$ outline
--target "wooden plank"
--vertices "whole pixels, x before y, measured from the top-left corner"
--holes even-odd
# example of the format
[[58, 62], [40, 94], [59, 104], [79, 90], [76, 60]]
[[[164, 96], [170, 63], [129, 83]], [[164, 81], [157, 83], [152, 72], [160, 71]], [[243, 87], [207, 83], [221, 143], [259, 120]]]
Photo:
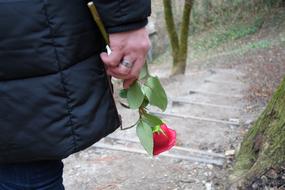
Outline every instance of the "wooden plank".
[[189, 94], [202, 94], [212, 96], [218, 96], [230, 98], [241, 98], [244, 96], [232, 94], [228, 94], [218, 93], [208, 92], [197, 90], [191, 90], [190, 89]]
[[[210, 152], [194, 149], [177, 146], [175, 146], [171, 149], [176, 150], [178, 150], [187, 152], [189, 153], [202, 155], [206, 157], [212, 157], [223, 158], [224, 160], [225, 156], [224, 154], [221, 154]], [[107, 136], [109, 137], [105, 137], [105, 139], [115, 140], [128, 142], [135, 143], [140, 143], [139, 140], [131, 139], [127, 139], [115, 137], [113, 137]]]
[[[182, 160], [197, 162], [208, 164], [212, 164], [222, 166], [224, 163], [224, 159], [211, 159], [199, 157], [191, 156], [178, 155], [174, 154], [167, 153], [163, 153], [158, 156], [163, 157], [165, 157]], [[100, 142], [96, 143], [91, 147], [97, 148], [106, 149], [117, 151], [120, 151], [134, 153], [147, 155], [147, 154], [144, 150], [140, 149], [126, 147], [114, 145], [110, 145], [103, 143], [98, 143]]]
[[212, 107], [216, 108], [227, 109], [237, 110], [241, 110], [241, 108], [231, 106], [223, 105], [211, 104], [211, 103], [195, 102], [188, 99], [190, 98], [185, 98], [179, 97], [177, 98], [169, 98], [170, 102], [175, 103], [179, 103], [190, 104], [204, 106]]
[[210, 79], [206, 79], [205, 81], [204, 79], [204, 82], [209, 83], [216, 83], [220, 84], [235, 85], [243, 85], [243, 83], [242, 82], [238, 82], [226, 81], [214, 80]]
[[224, 154], [220, 154], [216, 153], [203, 151], [194, 149], [187, 148], [176, 146], [173, 148], [175, 149], [188, 152], [199, 154], [204, 155], [210, 157], [226, 158], [225, 157], [225, 155]]
[[219, 123], [230, 125], [239, 126], [240, 124], [240, 123], [228, 121], [216, 119], [202, 117], [187, 115], [183, 115], [171, 113], [164, 113], [152, 111], [150, 113], [154, 114], [158, 116], [165, 117], [174, 117], [178, 118], [189, 119], [203, 121]]

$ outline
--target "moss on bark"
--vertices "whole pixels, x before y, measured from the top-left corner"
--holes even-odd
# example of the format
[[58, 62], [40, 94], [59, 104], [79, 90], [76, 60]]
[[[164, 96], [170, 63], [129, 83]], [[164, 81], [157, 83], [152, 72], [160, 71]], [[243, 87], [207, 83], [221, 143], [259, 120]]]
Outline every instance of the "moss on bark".
[[285, 77], [265, 109], [253, 126], [249, 131], [245, 137], [243, 141], [235, 163], [234, 172], [232, 176], [232, 180], [236, 183], [236, 180], [241, 181], [245, 185], [251, 181], [253, 177], [257, 177], [263, 175], [266, 171], [272, 167], [278, 167], [285, 162]]

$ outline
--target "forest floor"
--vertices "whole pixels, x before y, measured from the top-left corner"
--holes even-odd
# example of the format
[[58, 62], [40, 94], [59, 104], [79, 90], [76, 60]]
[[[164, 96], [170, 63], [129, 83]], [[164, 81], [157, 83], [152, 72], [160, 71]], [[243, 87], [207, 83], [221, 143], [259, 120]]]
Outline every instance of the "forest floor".
[[[273, 17], [266, 21], [258, 32], [236, 40], [225, 43], [217, 48], [197, 51], [190, 48], [191, 54], [189, 58], [187, 72], [184, 76], [169, 77], [171, 56], [167, 53], [159, 58], [156, 64], [151, 64], [151, 73], [159, 76], [167, 92], [170, 102], [165, 114], [160, 113], [156, 110], [151, 111], [161, 115], [166, 123], [177, 131], [177, 147], [165, 154], [152, 158], [144, 154], [136, 136], [134, 128], [123, 131], [119, 129], [114, 133], [84, 151], [80, 152], [65, 159], [64, 182], [67, 190], [175, 190], [222, 190], [230, 188], [228, 178], [234, 160], [234, 156], [245, 133], [261, 112], [285, 72], [285, 22]], [[266, 180], [257, 179], [249, 189], [268, 189], [272, 190], [285, 188], [285, 177], [284, 170], [278, 172], [272, 169], [275, 178], [271, 180], [277, 183], [270, 183], [270, 176], [265, 176]], [[118, 105], [119, 111], [123, 118], [123, 126], [127, 127], [133, 123], [137, 117], [135, 113]], [[280, 9], [276, 15], [284, 16], [285, 10]]]

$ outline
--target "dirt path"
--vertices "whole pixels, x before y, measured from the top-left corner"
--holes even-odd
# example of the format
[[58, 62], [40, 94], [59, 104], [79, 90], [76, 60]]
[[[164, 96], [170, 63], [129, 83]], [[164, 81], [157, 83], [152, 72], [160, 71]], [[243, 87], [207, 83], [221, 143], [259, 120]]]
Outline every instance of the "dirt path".
[[[178, 138], [177, 149], [172, 150], [164, 156], [160, 156], [154, 159], [139, 153], [142, 149], [138, 143], [134, 129], [123, 131], [118, 130], [116, 132], [87, 150], [72, 156], [65, 160], [65, 170], [64, 181], [67, 190], [87, 190], [112, 189], [128, 190], [132, 189], [141, 190], [180, 189], [191, 189], [196, 190], [209, 189], [225, 189], [227, 181], [227, 174], [226, 170], [229, 160], [225, 155], [225, 151], [235, 149], [240, 140], [240, 136], [244, 131], [242, 124], [246, 122], [242, 115], [242, 110], [245, 105], [242, 101], [242, 93], [245, 88], [245, 84], [240, 80], [244, 75], [235, 69], [213, 69], [190, 73], [186, 75], [174, 78], [161, 78], [171, 101], [165, 115], [162, 116], [165, 122], [177, 131]], [[135, 120], [136, 116], [134, 113], [119, 106], [120, 113], [123, 115], [123, 121], [125, 126], [129, 125]], [[162, 76], [161, 70], [157, 70], [156, 74]], [[187, 149], [181, 151], [181, 147]]]
[[[243, 135], [249, 126], [257, 117], [260, 111], [244, 112], [254, 105], [249, 105], [245, 98], [248, 94], [248, 85], [256, 84], [256, 81], [270, 81], [273, 76], [283, 76], [284, 64], [285, 35], [284, 31], [285, 23], [280, 19], [283, 24], [276, 24], [273, 18], [267, 23], [272, 23], [278, 28], [269, 26], [262, 29], [257, 34], [249, 36], [234, 43], [229, 43], [224, 53], [202, 51], [197, 60], [189, 58], [189, 65], [186, 75], [169, 78], [169, 60], [171, 59], [169, 54], [162, 56], [159, 62], [163, 63], [151, 67], [153, 73], [159, 76], [168, 93], [170, 101], [166, 114], [162, 114], [153, 110], [156, 114], [160, 114], [168, 125], [177, 131], [177, 147], [159, 157], [151, 158], [146, 155], [139, 144], [134, 129], [123, 131], [119, 130], [86, 150], [71, 156], [65, 160], [64, 183], [67, 190], [192, 190], [222, 190], [227, 189], [228, 177], [232, 162], [232, 150], [237, 149]], [[124, 126], [128, 126], [136, 121], [137, 115], [131, 111], [118, 106], [120, 112], [123, 117]], [[270, 42], [264, 47], [264, 39]], [[280, 73], [272, 72], [273, 68]], [[268, 87], [262, 83], [260, 86]], [[191, 49], [190, 53], [195, 52]], [[257, 76], [257, 80], [253, 80]]]
[[[224, 155], [230, 150], [236, 149], [241, 141], [242, 136], [251, 122], [254, 121], [260, 111], [246, 112], [249, 107], [245, 97], [248, 90], [248, 85], [256, 84], [256, 81], [267, 81], [261, 77], [254, 81], [250, 74], [255, 77], [259, 73], [269, 79], [271, 75], [266, 74], [270, 69], [273, 65], [283, 65], [285, 59], [284, 55], [285, 41], [284, 28], [285, 22], [277, 24], [273, 21], [267, 22], [279, 27], [266, 27], [257, 34], [240, 40], [239, 46], [243, 44], [240, 48], [234, 47], [233, 43], [228, 44], [236, 51], [228, 51], [222, 54], [215, 52], [205, 52], [195, 61], [190, 60], [188, 70], [185, 76], [180, 76], [173, 78], [169, 78], [169, 65], [170, 55], [163, 56], [160, 60], [163, 64], [152, 67], [152, 73], [159, 76], [168, 93], [170, 101], [166, 114], [162, 114], [153, 110], [156, 114], [160, 114], [168, 125], [177, 131], [177, 147], [159, 157], [151, 158], [144, 154], [133, 129], [125, 131], [118, 130], [108, 137], [86, 150], [71, 156], [65, 160], [64, 183], [67, 190], [191, 190], [222, 190], [227, 189], [228, 170], [231, 165], [232, 157]], [[130, 111], [118, 106], [123, 118], [124, 126], [129, 126], [136, 121], [137, 115]], [[264, 42], [263, 38], [273, 43], [271, 47], [259, 47], [260, 42]], [[253, 64], [254, 66], [248, 73], [246, 68]], [[282, 76], [282, 67], [276, 67]], [[267, 63], [271, 67], [263, 67]], [[257, 68], [265, 68], [259, 72]]]

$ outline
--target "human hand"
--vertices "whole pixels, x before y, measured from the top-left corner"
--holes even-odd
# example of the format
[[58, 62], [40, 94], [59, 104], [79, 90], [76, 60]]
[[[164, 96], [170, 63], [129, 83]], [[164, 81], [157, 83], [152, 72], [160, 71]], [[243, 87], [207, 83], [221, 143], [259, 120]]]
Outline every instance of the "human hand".
[[150, 47], [150, 41], [148, 35], [148, 33], [144, 27], [140, 29], [126, 32], [110, 34], [109, 37], [110, 43], [110, 47], [113, 52], [109, 55], [106, 53], [101, 53], [101, 58], [107, 67], [107, 73], [112, 76], [119, 79], [123, 79], [124, 81], [123, 87], [126, 89], [135, 81], [138, 79], [141, 69], [145, 63], [146, 55]]

